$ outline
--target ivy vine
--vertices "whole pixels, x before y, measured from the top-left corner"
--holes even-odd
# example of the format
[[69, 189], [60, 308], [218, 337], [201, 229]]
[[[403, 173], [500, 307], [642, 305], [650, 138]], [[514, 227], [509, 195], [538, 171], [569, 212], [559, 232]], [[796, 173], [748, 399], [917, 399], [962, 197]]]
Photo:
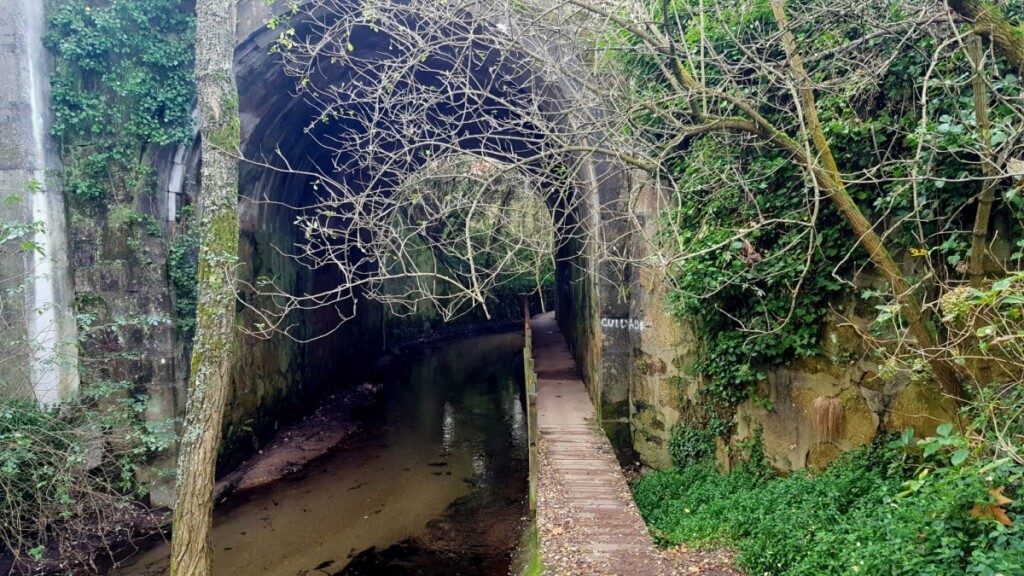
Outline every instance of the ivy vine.
[[193, 206], [187, 206], [182, 210], [180, 232], [170, 245], [167, 262], [169, 279], [176, 296], [175, 301], [175, 310], [178, 320], [178, 328], [185, 342], [191, 342], [196, 323], [199, 235], [195, 222]]
[[[766, 378], [765, 368], [820, 353], [821, 326], [830, 300], [842, 289], [833, 272], [837, 262], [850, 246], [842, 237], [838, 216], [826, 208], [817, 217], [817, 234], [811, 236], [806, 225], [812, 216], [806, 204], [807, 192], [798, 168], [771, 152], [754, 154], [742, 161], [749, 182], [755, 182], [756, 192], [737, 181], [719, 178], [735, 162], [738, 149], [718, 140], [704, 140], [691, 147], [680, 174], [691, 192], [681, 194], [676, 208], [663, 215], [673, 235], [667, 239], [698, 255], [684, 260], [671, 271], [674, 289], [669, 292], [670, 313], [691, 320], [703, 345], [703, 354], [693, 369], [705, 377], [703, 392], [711, 403], [731, 407], [747, 399], [757, 382]], [[776, 223], [740, 234], [745, 225], [766, 213], [774, 214]], [[751, 194], [757, 194], [757, 202], [750, 201]]]
[[[107, 228], [117, 228], [124, 234], [127, 248], [141, 252], [141, 234], [159, 235], [162, 229], [153, 217], [136, 210], [136, 199], [153, 188], [153, 171], [146, 153], [157, 147], [189, 143], [195, 134], [191, 112], [195, 98], [194, 73], [194, 19], [191, 6], [182, 0], [56, 0], [51, 8], [44, 43], [55, 56], [56, 67], [51, 79], [54, 120], [51, 132], [62, 143], [63, 185], [75, 211], [94, 215], [105, 214]], [[192, 332], [195, 310], [195, 238], [183, 221], [184, 230], [168, 249], [168, 277], [176, 295], [176, 305], [180, 326], [186, 337]]]
[[180, 0], [56, 0], [50, 13], [48, 31], [43, 41], [56, 57], [56, 69], [51, 79], [54, 120], [51, 132], [61, 141], [65, 189], [71, 198], [84, 201], [111, 200], [122, 202], [130, 199], [149, 181], [152, 171], [142, 158], [147, 147], [188, 142], [194, 133], [191, 112], [195, 91], [193, 79], [194, 20]]

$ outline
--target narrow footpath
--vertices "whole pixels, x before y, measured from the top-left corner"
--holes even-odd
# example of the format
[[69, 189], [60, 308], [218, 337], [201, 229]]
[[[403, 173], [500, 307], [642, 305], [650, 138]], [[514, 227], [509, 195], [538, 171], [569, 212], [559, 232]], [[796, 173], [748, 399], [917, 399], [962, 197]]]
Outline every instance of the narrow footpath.
[[654, 545], [636, 506], [608, 439], [598, 424], [591, 400], [552, 313], [535, 316], [531, 321], [534, 365], [537, 376], [537, 403], [539, 436], [538, 459], [537, 517], [544, 574], [554, 576], [665, 576], [669, 575], [706, 576], [739, 576], [731, 565], [731, 554], [724, 550], [696, 551], [680, 547], [664, 551]]
[[649, 576], [680, 573], [653, 543], [638, 511], [609, 441], [597, 423], [592, 403], [552, 313], [537, 316], [532, 320], [535, 369], [537, 373], [537, 404], [540, 435], [537, 509], [544, 573], [555, 575], [588, 575]]

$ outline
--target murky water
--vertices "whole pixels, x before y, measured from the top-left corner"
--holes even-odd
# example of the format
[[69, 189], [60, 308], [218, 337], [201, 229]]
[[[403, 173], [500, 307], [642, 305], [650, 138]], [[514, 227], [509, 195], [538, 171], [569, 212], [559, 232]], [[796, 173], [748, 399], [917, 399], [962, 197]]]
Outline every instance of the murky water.
[[[522, 341], [518, 334], [499, 334], [468, 338], [425, 349], [393, 367], [380, 402], [369, 416], [371, 432], [363, 439], [318, 461], [304, 475], [242, 495], [216, 512], [213, 539], [215, 551], [214, 570], [215, 575], [276, 576], [425, 574], [430, 575], [506, 574], [526, 510], [526, 427], [518, 392]], [[170, 547], [164, 544], [142, 555], [117, 573], [121, 576], [165, 575]]]

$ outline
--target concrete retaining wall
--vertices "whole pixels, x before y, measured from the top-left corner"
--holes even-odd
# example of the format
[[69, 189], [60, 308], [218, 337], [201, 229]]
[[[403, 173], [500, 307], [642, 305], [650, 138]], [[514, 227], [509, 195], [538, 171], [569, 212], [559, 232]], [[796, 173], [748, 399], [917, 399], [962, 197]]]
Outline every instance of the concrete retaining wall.
[[[7, 242], [0, 250], [0, 288], [6, 292], [0, 317], [0, 332], [7, 359], [0, 364], [0, 394], [34, 397], [40, 404], [53, 406], [77, 391], [76, 333], [72, 310], [73, 294], [69, 282], [67, 262], [67, 232], [62, 190], [53, 173], [59, 166], [52, 141], [49, 137], [49, 59], [42, 45], [42, 36], [45, 26], [43, 3], [36, 0], [9, 0], [0, 13], [0, 116], [0, 220], [40, 225], [39, 231]], [[22, 248], [23, 239], [34, 242], [39, 250]]]

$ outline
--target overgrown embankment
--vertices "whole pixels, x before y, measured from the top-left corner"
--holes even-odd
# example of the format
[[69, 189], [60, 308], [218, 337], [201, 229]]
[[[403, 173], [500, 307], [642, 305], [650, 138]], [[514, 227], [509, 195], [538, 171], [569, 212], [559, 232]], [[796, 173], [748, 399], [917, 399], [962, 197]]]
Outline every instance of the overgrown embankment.
[[[669, 3], [644, 2], [644, 16], [614, 21], [623, 39], [608, 56], [634, 82], [627, 94], [636, 104], [634, 135], [650, 145], [649, 173], [665, 193], [648, 207], [649, 257], [666, 263], [661, 276], [652, 273], [633, 315], [647, 317], [647, 330], [637, 334], [631, 415], [637, 452], [650, 466], [668, 466], [668, 452], [683, 445], [714, 454], [725, 466], [760, 429], [770, 465], [783, 470], [825, 466], [840, 454], [911, 426], [925, 437], [967, 404], [995, 402], [992, 418], [1013, 419], [1004, 403], [1021, 381], [1021, 290], [1024, 154], [1019, 75], [997, 40], [989, 40], [983, 23], [955, 17], [944, 2], [849, 3], [832, 6], [781, 1], [746, 3], [686, 0]], [[1016, 28], [1024, 17], [1019, 2], [991, 2], [991, 12]], [[653, 23], [645, 30], [631, 24], [644, 17]], [[1020, 436], [1008, 434], [995, 441], [1020, 443]], [[676, 324], [659, 317], [666, 310]]]
[[803, 471], [784, 478], [773, 477], [762, 468], [750, 463], [729, 474], [722, 474], [706, 463], [648, 475], [635, 486], [635, 498], [654, 536], [664, 545], [685, 544], [698, 547], [733, 547], [737, 552], [736, 563], [750, 574], [805, 576], [828, 574], [913, 575], [928, 574], [1024, 574], [1024, 531], [1019, 524], [1023, 507], [1020, 501], [1024, 466], [1007, 457], [979, 457], [971, 452], [978, 447], [946, 425], [940, 427], [940, 436], [912, 444], [912, 431], [886, 444], [848, 454], [821, 474]]
[[[161, 398], [154, 398], [152, 383], [173, 380], [174, 319], [165, 313], [166, 274], [184, 276], [192, 265], [182, 254], [167, 271], [166, 219], [155, 209], [156, 183], [150, 161], [153, 150], [192, 139], [192, 17], [180, 0], [57, 0], [47, 4], [47, 32], [43, 40], [54, 59], [50, 104], [54, 117], [50, 134], [59, 140], [63, 169], [59, 176], [70, 207], [71, 268], [74, 278], [79, 341], [59, 344], [79, 346], [81, 393], [53, 411], [0, 394], [0, 573], [64, 571], [92, 561], [96, 550], [115, 548], [135, 526], [160, 523], [138, 504], [159, 475], [153, 459], [174, 442], [173, 413], [159, 418]], [[23, 236], [25, 232], [6, 223], [2, 243]], [[33, 290], [27, 279], [17, 292]], [[21, 298], [12, 290], [3, 298]], [[27, 192], [39, 193], [37, 182]]]

